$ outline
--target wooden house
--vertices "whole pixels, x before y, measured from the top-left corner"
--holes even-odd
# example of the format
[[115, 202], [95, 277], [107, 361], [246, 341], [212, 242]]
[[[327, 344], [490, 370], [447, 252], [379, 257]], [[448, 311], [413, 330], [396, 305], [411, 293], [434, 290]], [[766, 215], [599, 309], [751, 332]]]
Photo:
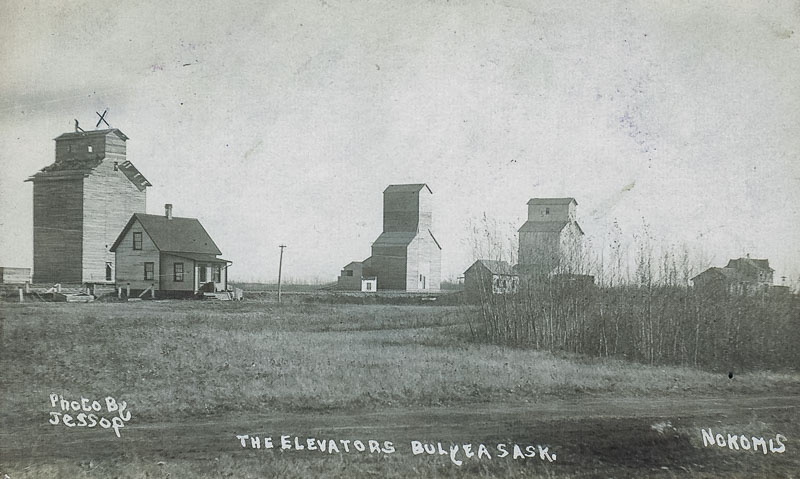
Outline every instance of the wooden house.
[[772, 285], [774, 270], [770, 267], [768, 259], [752, 259], [748, 257], [730, 260], [724, 268], [713, 267], [706, 270], [691, 279], [695, 288], [702, 293], [713, 294], [727, 293], [739, 295], [754, 294], [768, 291]]
[[518, 271], [524, 275], [547, 276], [556, 273], [572, 273], [579, 268], [581, 242], [584, 234], [576, 220], [577, 201], [573, 198], [534, 198], [528, 201], [528, 219], [519, 229]]
[[146, 188], [151, 185], [126, 157], [126, 142], [128, 137], [117, 129], [64, 133], [55, 139], [55, 162], [26, 179], [33, 183], [33, 282], [38, 283], [114, 283], [115, 258], [110, 246], [133, 213], [144, 213], [146, 204]]
[[201, 292], [227, 291], [227, 269], [231, 262], [218, 257], [221, 252], [200, 222], [194, 218], [173, 217], [172, 205], [166, 204], [164, 216], [138, 213], [133, 214], [118, 236], [111, 248], [116, 257], [116, 287], [130, 288], [132, 292], [142, 292], [152, 287], [158, 297], [172, 297], [190, 295]]
[[519, 275], [514, 272], [511, 265], [504, 261], [486, 260], [476, 260], [464, 273], [464, 289], [467, 294], [471, 296], [477, 296], [489, 294], [513, 294], [518, 292], [519, 288]]

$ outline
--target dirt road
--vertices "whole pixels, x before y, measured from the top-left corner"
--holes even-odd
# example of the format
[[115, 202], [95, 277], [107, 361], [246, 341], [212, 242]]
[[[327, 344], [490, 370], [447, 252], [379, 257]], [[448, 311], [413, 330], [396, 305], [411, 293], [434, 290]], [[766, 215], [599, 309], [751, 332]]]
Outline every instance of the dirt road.
[[[548, 447], [549, 454], [557, 455], [552, 464], [557, 467], [590, 468], [624, 467], [633, 470], [696, 470], [704, 468], [715, 473], [747, 471], [750, 463], [774, 472], [798, 470], [799, 396], [756, 396], [666, 399], [650, 398], [590, 398], [514, 404], [480, 404], [452, 407], [395, 408], [372, 411], [341, 411], [298, 413], [241, 412], [221, 415], [155, 421], [136, 417], [135, 411], [118, 439], [111, 430], [48, 425], [48, 410], [35, 418], [7, 418], [1, 435], [0, 457], [12, 463], [48, 461], [58, 458], [95, 459], [129, 457], [160, 459], [208, 459], [224, 454], [236, 456], [266, 453], [253, 447], [250, 437], [271, 438], [275, 447], [267, 453], [292, 453], [297, 456], [331, 453], [295, 449], [295, 441], [302, 445], [309, 439], [337, 441], [339, 452], [344, 453], [341, 441], [391, 442], [396, 454], [415, 458], [412, 441], [431, 444], [441, 443], [445, 451], [452, 444], [485, 444], [494, 458], [498, 457], [497, 443], [506, 444], [510, 454], [514, 444]], [[716, 446], [704, 446], [701, 431], [704, 427], [720, 433], [774, 439], [780, 433], [785, 439], [785, 452], [765, 454]], [[280, 452], [281, 436], [290, 436], [291, 449]], [[444, 455], [439, 459], [446, 463], [451, 459]]]

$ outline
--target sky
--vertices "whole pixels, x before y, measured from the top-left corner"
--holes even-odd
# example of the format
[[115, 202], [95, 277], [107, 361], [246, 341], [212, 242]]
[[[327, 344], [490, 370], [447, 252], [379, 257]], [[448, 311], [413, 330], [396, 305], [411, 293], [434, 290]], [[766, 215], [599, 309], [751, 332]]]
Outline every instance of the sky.
[[147, 212], [162, 214], [164, 202], [174, 204], [174, 215], [199, 218], [232, 265], [231, 280], [275, 281], [281, 244], [286, 244], [283, 273], [292, 281], [334, 281], [343, 264], [367, 258], [382, 226], [382, 190], [391, 183], [427, 183], [434, 194], [434, 231], [443, 248], [443, 277], [454, 280], [479, 256], [508, 254], [527, 213], [526, 201], [534, 197], [576, 197], [580, 225], [598, 252], [617, 234], [632, 249], [645, 230], [660, 245], [688, 245], [700, 267], [724, 266], [728, 259], [743, 256], [768, 258], [777, 278], [800, 276], [800, 3], [719, 1], [592, 2], [480, 1], [142, 1], [133, 2], [1, 0], [0, 27], [0, 266], [32, 265], [32, 185], [23, 180], [54, 160], [54, 137], [72, 130], [74, 118], [89, 129], [106, 108], [108, 122], [128, 135], [127, 156], [153, 185], [147, 192]]

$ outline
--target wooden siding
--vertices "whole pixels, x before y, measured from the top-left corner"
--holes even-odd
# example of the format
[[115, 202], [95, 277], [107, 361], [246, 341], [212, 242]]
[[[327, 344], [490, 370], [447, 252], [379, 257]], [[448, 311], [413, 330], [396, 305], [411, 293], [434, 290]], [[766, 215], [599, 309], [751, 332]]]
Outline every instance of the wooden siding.
[[82, 240], [83, 222], [83, 177], [69, 179], [40, 179], [33, 182], [33, 282], [38, 283], [82, 283], [82, 268], [81, 261], [83, 244]]
[[428, 189], [429, 188], [422, 188], [419, 193], [418, 200], [419, 210], [418, 230], [421, 232], [432, 228], [433, 215], [432, 217], [433, 200], [432, 195]]
[[521, 231], [519, 234], [519, 250], [518, 255], [520, 267], [526, 272], [534, 272], [544, 274], [549, 272], [556, 267], [559, 255], [560, 232], [527, 232]]
[[[160, 259], [161, 264], [159, 268], [161, 272], [159, 284], [159, 290], [178, 291], [186, 291], [195, 292], [195, 262], [190, 259], [180, 257], [166, 253], [162, 253]], [[174, 263], [183, 263], [184, 271], [184, 277], [182, 282], [178, 282], [174, 281]]]
[[420, 259], [423, 247], [420, 241], [419, 234], [409, 244], [406, 250], [407, 254], [406, 259], [406, 274], [404, 279], [405, 284], [403, 289], [407, 291], [416, 291], [420, 289], [419, 280], [419, 276], [422, 272], [420, 270]]
[[548, 274], [553, 272], [566, 273], [571, 273], [579, 270], [581, 259], [581, 243], [582, 233], [577, 224], [573, 222], [568, 224], [559, 232], [530, 232], [520, 231], [519, 236], [519, 250], [518, 255], [521, 271], [534, 274]]
[[413, 232], [417, 231], [419, 220], [419, 194], [416, 192], [390, 192], [384, 193], [383, 222], [383, 232]]
[[[407, 263], [406, 286], [406, 291], [438, 291], [440, 288], [441, 276], [441, 251], [434, 241], [429, 232], [427, 230], [418, 234], [408, 247]], [[422, 281], [419, 276], [423, 277]]]
[[[378, 288], [382, 290], [431, 291], [439, 291], [441, 282], [441, 251], [427, 230], [418, 234], [407, 247], [401, 246], [377, 246], [373, 245], [370, 266], [364, 271], [363, 275], [374, 276], [378, 277]], [[420, 275], [424, 276], [424, 281], [420, 281]]]
[[[528, 205], [528, 220], [533, 221], [575, 221], [575, 203], [566, 204], [562, 203], [560, 204], [532, 204]], [[547, 213], [549, 209], [549, 215]]]
[[430, 246], [430, 283], [429, 290], [438, 291], [441, 289], [442, 268], [442, 250], [429, 235]]
[[[149, 288], [154, 282], [156, 289], [159, 289], [159, 281], [161, 274], [160, 255], [158, 250], [137, 219], [126, 233], [115, 252], [115, 282], [118, 287], [125, 287], [129, 283], [132, 290], [143, 290]], [[144, 280], [144, 262], [154, 262], [154, 280]], [[142, 250], [133, 250], [133, 236], [134, 232], [142, 232]]]
[[414, 232], [431, 228], [432, 222], [432, 203], [431, 194], [426, 187], [418, 192], [390, 192], [384, 193], [383, 221], [383, 232]]
[[31, 268], [4, 267], [0, 267], [0, 283], [9, 284], [22, 284], [31, 282]]
[[407, 258], [405, 246], [372, 246], [372, 257], [370, 267], [371, 276], [376, 276], [378, 280], [378, 288], [384, 290], [406, 290], [406, 274]]
[[[104, 136], [99, 136], [93, 135], [84, 137], [72, 138], [64, 138], [56, 141], [55, 152], [56, 161], [83, 160], [107, 157], [115, 155], [120, 156], [123, 162], [126, 154], [126, 142], [114, 133], [110, 132]], [[88, 146], [92, 146], [92, 151], [88, 152]]]
[[[364, 268], [362, 263], [351, 263], [350, 267], [345, 267], [337, 279], [337, 289], [344, 290], [350, 290], [357, 291], [361, 289]], [[348, 276], [344, 273], [347, 271], [352, 271], [352, 275]]]
[[[113, 161], [125, 161], [105, 159], [84, 181], [83, 204], [83, 245], [82, 274], [84, 282], [105, 282], [105, 266], [107, 262], [114, 264], [116, 255], [108, 250], [112, 245], [133, 213], [144, 213], [146, 205], [146, 191], [140, 191], [120, 170], [114, 171]], [[121, 142], [122, 140], [112, 133], [110, 136]]]

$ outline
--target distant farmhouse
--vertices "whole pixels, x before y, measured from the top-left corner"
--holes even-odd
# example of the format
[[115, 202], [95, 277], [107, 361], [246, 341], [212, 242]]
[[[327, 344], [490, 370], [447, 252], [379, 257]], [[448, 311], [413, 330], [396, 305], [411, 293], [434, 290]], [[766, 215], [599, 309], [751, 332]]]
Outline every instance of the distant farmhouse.
[[55, 139], [55, 162], [25, 180], [33, 183], [33, 282], [38, 283], [114, 283], [115, 258], [110, 246], [133, 213], [144, 213], [146, 204], [146, 188], [152, 184], [126, 159], [126, 135], [117, 129], [83, 131], [76, 127], [76, 132], [64, 133]]
[[116, 255], [116, 287], [129, 288], [134, 292], [140, 292], [151, 288], [157, 297], [172, 297], [192, 295], [199, 292], [225, 291], [227, 287], [227, 269], [231, 262], [218, 257], [222, 253], [202, 225], [197, 219], [172, 216], [172, 205], [166, 204], [164, 216], [138, 213], [132, 215], [109, 250]]
[[574, 198], [534, 198], [528, 201], [528, 220], [519, 228], [518, 272], [525, 275], [546, 276], [556, 273], [563, 274], [573, 273], [576, 269], [580, 254], [582, 237], [584, 233], [576, 221], [576, 211], [577, 203]]
[[738, 295], [752, 294], [767, 291], [772, 287], [774, 270], [770, 267], [768, 259], [752, 259], [748, 257], [730, 260], [724, 268], [713, 267], [708, 269], [691, 279], [695, 288], [699, 291], [707, 293], [728, 293]]
[[466, 293], [471, 295], [480, 294], [513, 294], [518, 292], [519, 286], [519, 275], [514, 272], [512, 266], [508, 263], [504, 261], [490, 260], [477, 260], [464, 272], [464, 288]]
[[466, 294], [473, 295], [478, 293], [513, 294], [519, 290], [520, 281], [545, 278], [557, 278], [561, 283], [580, 285], [584, 287], [594, 283], [594, 277], [578, 274], [583, 232], [576, 220], [577, 201], [573, 198], [534, 198], [528, 201], [528, 220], [518, 229], [519, 235], [518, 264], [513, 266], [503, 261], [478, 260], [464, 272], [464, 283]]
[[372, 256], [361, 262], [350, 262], [343, 270], [337, 281], [337, 288], [344, 290], [366, 290], [374, 285], [381, 290], [399, 290], [416, 292], [439, 291], [441, 281], [441, 248], [432, 231], [432, 192], [426, 184], [389, 185], [384, 191], [383, 231], [372, 245]]

